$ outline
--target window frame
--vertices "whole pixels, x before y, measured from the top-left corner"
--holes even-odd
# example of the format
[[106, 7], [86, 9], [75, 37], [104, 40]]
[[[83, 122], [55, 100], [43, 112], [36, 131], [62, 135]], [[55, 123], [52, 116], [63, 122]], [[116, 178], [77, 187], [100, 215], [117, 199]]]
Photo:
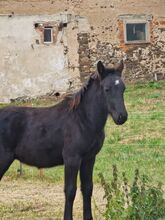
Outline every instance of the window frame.
[[[44, 27], [43, 34], [43, 43], [46, 44], [52, 44], [53, 42], [53, 27]], [[44, 36], [45, 32], [44, 34], [45, 30], [51, 30], [51, 41], [45, 41]]]
[[[124, 43], [127, 44], [139, 44], [150, 43], [150, 22], [146, 20], [140, 20], [142, 19], [137, 20], [133, 20], [133, 19], [131, 20], [125, 20], [124, 23]], [[127, 37], [127, 24], [145, 24], [145, 36], [146, 40], [134, 40], [130, 41], [130, 39], [128, 42]]]

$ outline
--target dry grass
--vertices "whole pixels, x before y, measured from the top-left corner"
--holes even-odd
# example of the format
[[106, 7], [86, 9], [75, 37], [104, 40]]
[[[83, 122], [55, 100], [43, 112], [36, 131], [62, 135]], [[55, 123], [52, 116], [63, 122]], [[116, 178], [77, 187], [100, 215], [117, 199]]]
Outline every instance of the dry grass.
[[[5, 177], [0, 184], [0, 219], [3, 220], [47, 220], [61, 220], [63, 217], [64, 197], [63, 188], [63, 184], [57, 185], [58, 184], [49, 183], [40, 180], [36, 181], [31, 181], [20, 179], [11, 181], [9, 178]], [[80, 190], [78, 189], [74, 205], [74, 219], [82, 219], [82, 202]], [[103, 196], [103, 190], [99, 186], [95, 186], [94, 194], [93, 198], [99, 208], [99, 209], [104, 207]], [[96, 220], [101, 220], [98, 210], [93, 206], [93, 210], [94, 214]]]

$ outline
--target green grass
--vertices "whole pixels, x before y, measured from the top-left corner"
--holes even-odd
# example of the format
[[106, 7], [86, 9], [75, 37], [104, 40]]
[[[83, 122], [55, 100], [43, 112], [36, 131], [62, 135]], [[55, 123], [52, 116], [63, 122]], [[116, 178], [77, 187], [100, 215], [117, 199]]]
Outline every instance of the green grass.
[[[106, 137], [103, 148], [97, 157], [94, 173], [94, 179], [96, 183], [98, 180], [98, 173], [102, 172], [107, 179], [111, 179], [112, 173], [111, 171], [113, 163], [117, 165], [119, 171], [126, 171], [129, 179], [133, 178], [135, 168], [139, 168], [140, 172], [149, 176], [151, 182], [155, 183], [159, 181], [165, 182], [165, 124], [165, 82], [151, 82], [147, 83], [139, 83], [132, 85], [128, 85], [125, 94], [125, 101], [129, 115], [129, 119], [124, 125], [120, 126], [115, 125], [111, 118], [108, 119], [105, 130], [106, 132]], [[45, 169], [42, 181], [59, 182], [63, 181], [63, 167], [55, 167], [57, 168]], [[35, 168], [24, 165], [23, 168], [23, 179], [34, 180], [39, 178], [39, 171]], [[15, 161], [5, 175], [9, 178], [18, 178], [18, 174], [17, 170], [19, 167], [19, 162]], [[32, 103], [15, 103], [19, 105], [34, 105], [32, 106], [52, 105], [53, 101], [43, 100], [45, 101], [37, 100]]]
[[127, 122], [122, 126], [116, 126], [110, 118], [106, 126], [106, 137], [103, 148], [100, 154], [98, 155], [95, 168], [95, 178], [100, 171], [103, 172], [104, 176], [111, 179], [111, 168], [113, 164], [116, 164], [120, 172], [126, 171], [130, 179], [134, 178], [133, 177], [134, 171], [137, 167], [142, 174], [148, 175], [152, 182], [155, 183], [159, 181], [165, 182], [165, 172], [164, 174], [165, 166], [165, 90], [164, 92], [165, 85], [164, 81], [160, 83], [137, 84], [128, 86], [125, 97], [127, 108], [129, 114], [129, 118]]

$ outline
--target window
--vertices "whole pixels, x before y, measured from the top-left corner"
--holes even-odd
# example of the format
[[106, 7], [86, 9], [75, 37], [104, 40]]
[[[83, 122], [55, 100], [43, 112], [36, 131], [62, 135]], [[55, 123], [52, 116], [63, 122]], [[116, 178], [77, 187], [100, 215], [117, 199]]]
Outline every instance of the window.
[[53, 31], [52, 27], [44, 27], [44, 43], [53, 43]]
[[129, 43], [133, 44], [131, 43], [145, 43], [149, 42], [149, 26], [148, 22], [144, 21], [146, 22], [141, 21], [137, 22], [139, 21], [135, 21], [129, 22], [131, 21], [126, 21], [125, 24], [125, 43], [129, 44]]

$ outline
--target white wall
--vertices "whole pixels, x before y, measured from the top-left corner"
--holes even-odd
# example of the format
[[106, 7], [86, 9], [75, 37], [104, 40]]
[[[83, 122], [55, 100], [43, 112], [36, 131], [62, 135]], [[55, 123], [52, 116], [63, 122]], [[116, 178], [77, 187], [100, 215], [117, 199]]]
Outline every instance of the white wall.
[[[65, 30], [61, 31], [58, 35], [58, 39], [55, 45], [48, 46], [43, 44], [36, 44], [36, 39], [41, 39], [34, 27], [34, 23], [38, 21], [57, 21], [57, 22], [61, 19], [61, 15], [41, 16], [15, 16], [17, 15], [11, 17], [3, 15], [4, 16], [0, 16], [0, 84], [1, 82], [0, 91], [0, 102], [8, 102], [12, 99], [19, 97], [26, 96], [34, 97], [42, 95], [52, 91], [63, 92], [67, 90], [69, 85], [68, 81], [71, 77], [68, 68], [68, 57], [64, 53], [64, 47], [67, 46], [69, 40]], [[77, 40], [77, 36], [72, 36], [72, 40], [76, 42]]]

